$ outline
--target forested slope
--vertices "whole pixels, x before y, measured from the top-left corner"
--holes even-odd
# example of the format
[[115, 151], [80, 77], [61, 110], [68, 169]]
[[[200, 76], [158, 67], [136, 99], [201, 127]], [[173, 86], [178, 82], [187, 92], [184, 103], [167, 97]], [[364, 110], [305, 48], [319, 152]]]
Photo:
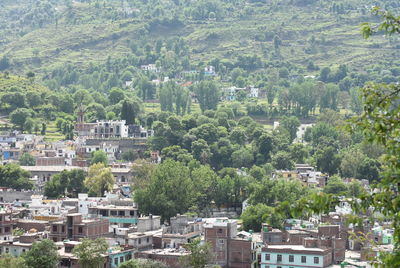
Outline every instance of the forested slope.
[[307, 72], [306, 66], [314, 64], [318, 67], [331, 66], [337, 64], [350, 64], [356, 68], [362, 68], [371, 64], [396, 63], [392, 60], [399, 56], [398, 41], [382, 38], [366, 41], [361, 38], [359, 28], [361, 22], [374, 20], [368, 12], [373, 3], [394, 7], [400, 4], [396, 1], [363, 1], [359, 0], [325, 1], [302, 0], [278, 1], [209, 0], [205, 1], [95, 1], [86, 0], [74, 1], [67, 0], [13, 1], [7, 0], [0, 3], [0, 33], [3, 37], [0, 44], [0, 54], [8, 58], [13, 71], [23, 73], [32, 69], [43, 74], [68, 62], [86, 69], [92, 61], [95, 64], [106, 61], [108, 57], [117, 58], [140, 54], [137, 48], [148, 51], [147, 46], [153, 46], [156, 41], [181, 37], [190, 49], [188, 55], [191, 64], [219, 59], [234, 64], [241, 55], [258, 55], [259, 61], [253, 69], [259, 69], [267, 65], [290, 65], [299, 72]]

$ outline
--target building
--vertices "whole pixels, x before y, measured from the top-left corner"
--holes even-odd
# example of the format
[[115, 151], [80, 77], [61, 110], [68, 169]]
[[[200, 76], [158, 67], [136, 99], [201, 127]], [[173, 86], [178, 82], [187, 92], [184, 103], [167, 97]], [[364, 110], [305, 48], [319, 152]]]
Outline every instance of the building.
[[180, 263], [180, 258], [184, 256], [186, 256], [190, 254], [191, 253], [182, 248], [178, 249], [174, 249], [170, 248], [172, 249], [154, 249], [142, 251], [140, 251], [135, 254], [135, 258], [140, 258], [149, 259], [157, 261], [162, 262], [168, 265], [168, 267], [175, 268], [182, 268], [182, 267]]
[[4, 211], [0, 211], [0, 240], [3, 241], [8, 241], [12, 240], [12, 236], [13, 226], [15, 222], [14, 221], [12, 218], [12, 212], [10, 211], [6, 211], [2, 210]]
[[107, 120], [98, 120], [94, 129], [94, 137], [97, 138], [124, 138], [128, 137], [128, 129], [126, 125], [126, 121], [124, 120], [117, 120], [113, 121]]
[[314, 248], [309, 248], [302, 245], [268, 245], [262, 249], [261, 258], [261, 268], [287, 268], [291, 267], [295, 268], [318, 267], [327, 267], [332, 264], [332, 255], [330, 249]]
[[189, 220], [189, 217], [186, 215], [178, 215], [170, 218], [170, 226], [164, 226], [161, 239], [161, 248], [179, 248], [185, 244], [190, 243], [194, 239], [201, 236], [203, 228], [203, 221], [197, 221], [194, 219]]
[[74, 214], [68, 214], [65, 219], [57, 222], [53, 222], [50, 228], [49, 239], [53, 240], [54, 242], [63, 241], [67, 239], [77, 241], [82, 238], [88, 238], [93, 239], [107, 235], [109, 232], [109, 223], [107, 219], [83, 219], [82, 214], [76, 213]]
[[218, 219], [212, 223], [205, 224], [204, 229], [205, 241], [211, 244], [215, 257], [214, 263], [224, 268], [240, 268], [238, 267], [249, 268], [254, 267], [256, 259], [254, 252], [256, 248], [251, 238], [252, 237], [242, 238], [237, 235], [237, 220], [222, 219]]
[[138, 222], [139, 213], [138, 215], [138, 208], [133, 206], [126, 206], [104, 205], [98, 205], [91, 207], [89, 207], [88, 212], [91, 217], [99, 217], [105, 219], [109, 222], [110, 226], [115, 225], [115, 227], [128, 227], [132, 225], [136, 225]]

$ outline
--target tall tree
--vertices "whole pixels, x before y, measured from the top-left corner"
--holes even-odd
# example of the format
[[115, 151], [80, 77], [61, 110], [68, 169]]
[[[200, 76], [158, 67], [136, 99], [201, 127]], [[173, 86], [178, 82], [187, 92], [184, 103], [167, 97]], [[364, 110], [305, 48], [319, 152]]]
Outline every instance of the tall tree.
[[98, 238], [94, 240], [84, 238], [86, 239], [81, 240], [81, 244], [75, 246], [73, 250], [73, 254], [78, 258], [79, 265], [83, 268], [98, 268], [103, 267], [106, 261], [105, 255], [108, 248], [108, 244], [104, 238]]
[[215, 110], [219, 101], [220, 95], [220, 91], [216, 83], [217, 82], [204, 80], [200, 82], [194, 86], [194, 91], [197, 97], [197, 99], [200, 105], [200, 107], [203, 112], [206, 110]]
[[43, 241], [33, 243], [32, 248], [28, 252], [23, 255], [26, 265], [30, 268], [54, 268], [58, 267], [60, 258], [58, 253], [57, 248], [53, 241], [47, 239], [41, 240]]
[[98, 150], [98, 151], [93, 152], [91, 157], [90, 162], [92, 165], [95, 164], [99, 163], [103, 163], [105, 166], [108, 165], [108, 158], [106, 153], [102, 150]]
[[126, 120], [126, 124], [131, 125], [129, 124], [134, 124], [135, 122], [142, 110], [142, 104], [140, 100], [136, 98], [132, 98], [134, 99], [126, 99], [122, 102], [121, 113], [121, 118], [122, 120]]
[[214, 255], [210, 244], [206, 242], [206, 243], [203, 244], [200, 239], [196, 239], [194, 240], [188, 244], [184, 245], [184, 248], [189, 251], [190, 251], [190, 255], [185, 256], [181, 257], [180, 262], [182, 266], [182, 267], [195, 268], [202, 268], [206, 267], [207, 264], [213, 260]]
[[8, 187], [19, 190], [23, 189], [28, 190], [33, 188], [33, 184], [29, 180], [30, 176], [29, 172], [22, 169], [18, 165], [14, 164], [8, 164], [6, 165], [1, 165], [0, 168], [0, 186], [4, 187]]
[[36, 162], [35, 158], [29, 153], [25, 152], [27, 153], [25, 153], [20, 157], [19, 161], [20, 165], [25, 166], [35, 166]]
[[138, 205], [142, 213], [150, 213], [162, 216], [162, 220], [167, 220], [178, 213], [185, 213], [193, 204], [195, 195], [193, 183], [190, 178], [189, 169], [181, 163], [168, 159], [158, 166], [152, 175], [149, 184], [143, 188], [136, 190], [134, 197], [135, 201]]
[[111, 168], [106, 167], [103, 163], [98, 163], [89, 167], [88, 174], [84, 182], [85, 187], [89, 190], [89, 194], [102, 197], [106, 191], [111, 191], [115, 183], [115, 179], [111, 171]]

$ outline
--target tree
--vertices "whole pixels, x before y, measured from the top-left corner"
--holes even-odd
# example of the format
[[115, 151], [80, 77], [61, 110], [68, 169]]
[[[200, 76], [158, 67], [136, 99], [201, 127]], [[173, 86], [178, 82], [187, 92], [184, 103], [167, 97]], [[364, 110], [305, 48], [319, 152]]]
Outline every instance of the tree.
[[4, 55], [0, 60], [0, 71], [2, 71], [10, 67], [10, 61], [8, 57]]
[[296, 163], [304, 163], [306, 158], [308, 157], [308, 150], [306, 146], [304, 144], [300, 143], [297, 143], [293, 144], [289, 147], [290, 151], [290, 155], [292, 160]]
[[32, 116], [32, 111], [28, 109], [24, 108], [18, 108], [11, 113], [10, 114], [10, 122], [20, 127], [20, 129], [23, 129], [23, 127], [27, 119], [28, 118]]
[[121, 155], [122, 160], [131, 162], [132, 161], [137, 160], [135, 159], [139, 158], [139, 153], [138, 151], [130, 150], [131, 151], [123, 152]]
[[53, 176], [49, 182], [45, 186], [44, 192], [47, 197], [56, 198], [65, 195], [76, 197], [79, 193], [88, 192], [84, 185], [84, 182], [86, 174], [84, 170], [78, 169], [73, 169], [71, 170], [65, 170]]
[[41, 135], [46, 135], [47, 124], [43, 122], [42, 125], [41, 131]]
[[106, 166], [108, 165], [108, 158], [106, 153], [102, 150], [98, 150], [94, 152], [93, 151], [92, 156], [90, 162], [92, 165], [98, 163], [103, 163], [105, 167]]
[[142, 104], [140, 100], [136, 98], [135, 98], [127, 100], [126, 98], [122, 103], [121, 112], [121, 119], [126, 121], [126, 125], [134, 124], [136, 120], [137, 116], [138, 117], [142, 110]]
[[6, 254], [2, 254], [0, 260], [0, 267], [15, 268], [28, 268], [28, 267], [25, 262], [25, 260], [21, 257], [15, 257], [11, 255]]
[[246, 167], [250, 167], [252, 166], [254, 162], [254, 158], [252, 152], [246, 148], [243, 147], [238, 150], [234, 151], [232, 154], [232, 163], [234, 167], [239, 168]]
[[99, 197], [104, 195], [105, 191], [111, 191], [115, 183], [115, 179], [111, 171], [111, 168], [106, 167], [103, 163], [96, 163], [89, 167], [88, 175], [85, 179], [84, 183], [85, 187], [89, 190], [89, 194], [94, 195]]
[[368, 158], [369, 157], [365, 158], [364, 158], [358, 169], [358, 172], [356, 178], [361, 180], [362, 179], [367, 179], [370, 183], [377, 182], [380, 180], [381, 165], [379, 161], [374, 159]]
[[189, 251], [190, 251], [190, 254], [186, 256], [181, 257], [180, 260], [182, 267], [193, 268], [202, 268], [206, 267], [207, 264], [213, 260], [214, 253], [213, 252], [211, 246], [208, 242], [204, 243], [202, 243], [200, 239], [196, 239], [194, 240], [188, 244], [184, 245], [184, 248]]
[[82, 239], [80, 244], [74, 247], [72, 252], [78, 259], [79, 264], [83, 268], [98, 268], [103, 267], [106, 260], [105, 255], [108, 248], [108, 244], [104, 238], [98, 238], [94, 240], [85, 238], [86, 239]]
[[167, 220], [171, 217], [179, 213], [182, 214], [187, 212], [189, 208], [193, 205], [195, 195], [193, 183], [190, 178], [189, 169], [181, 163], [167, 158], [162, 164], [158, 165], [151, 177], [150, 182], [146, 186], [135, 191], [134, 199], [140, 208], [142, 213], [151, 213], [157, 215], [161, 215], [162, 221]]
[[294, 168], [294, 164], [291, 158], [289, 153], [284, 151], [278, 151], [272, 158], [272, 165], [278, 170], [290, 170]]
[[58, 267], [59, 262], [60, 258], [58, 253], [57, 248], [53, 241], [47, 239], [41, 240], [43, 241], [33, 243], [32, 248], [28, 252], [23, 255], [23, 259], [25, 260], [26, 265], [30, 268], [54, 268]]
[[33, 188], [33, 184], [29, 181], [30, 176], [29, 172], [22, 169], [18, 165], [14, 164], [9, 164], [5, 165], [1, 165], [0, 168], [0, 186], [5, 187], [13, 188], [14, 189], [19, 190], [23, 189], [28, 190]]
[[125, 94], [123, 90], [119, 88], [112, 88], [109, 93], [109, 100], [112, 105], [116, 104], [123, 100], [125, 98]]
[[[358, 118], [354, 118], [353, 123], [362, 130], [367, 140], [384, 146], [386, 150], [382, 175], [383, 179], [377, 186], [377, 191], [372, 195], [366, 196], [362, 205], [359, 209], [363, 209], [372, 207], [375, 211], [384, 212], [385, 216], [393, 220], [394, 234], [394, 251], [388, 254], [383, 253], [380, 257], [384, 266], [389, 267], [396, 267], [400, 266], [400, 211], [399, 207], [400, 201], [399, 187], [400, 177], [400, 145], [399, 147], [400, 134], [398, 130], [398, 120], [400, 112], [400, 85], [396, 84], [388, 85], [371, 83], [364, 86], [361, 92], [363, 103], [362, 107], [364, 112]], [[389, 12], [381, 10], [380, 8], [374, 8], [373, 13], [382, 16], [383, 20], [376, 29], [383, 30], [387, 34], [400, 34], [400, 18], [395, 16]], [[363, 35], [367, 38], [374, 33], [374, 27], [367, 23], [362, 26]]]
[[289, 133], [291, 142], [295, 139], [297, 135], [296, 134], [300, 125], [300, 122], [298, 118], [294, 116], [289, 116], [291, 117], [284, 116], [280, 121], [280, 126], [287, 130]]
[[202, 112], [206, 110], [215, 110], [219, 101], [220, 96], [220, 92], [216, 83], [212, 81], [202, 81], [195, 85], [194, 90], [201, 108]]
[[25, 121], [23, 128], [26, 132], [31, 133], [32, 133], [33, 130], [36, 123], [34, 119], [30, 118], [27, 118]]
[[20, 165], [25, 166], [35, 166], [36, 162], [35, 158], [30, 154], [26, 152], [27, 153], [22, 154], [22, 155], [19, 160]]
[[340, 172], [342, 177], [349, 178], [357, 178], [360, 176], [358, 176], [360, 169], [361, 165], [366, 157], [360, 150], [354, 149], [349, 149], [342, 154], [340, 168]]
[[149, 184], [154, 171], [155, 171], [156, 165], [145, 160], [139, 159], [134, 162], [134, 167], [132, 170], [132, 183], [133, 189], [137, 189], [142, 188]]
[[328, 183], [324, 188], [324, 193], [338, 195], [346, 196], [347, 194], [348, 189], [346, 185], [339, 176], [333, 176], [329, 178]]
[[195, 168], [191, 171], [191, 178], [194, 186], [194, 190], [196, 195], [195, 198], [194, 205], [199, 212], [207, 213], [210, 205], [213, 198], [213, 193], [214, 189], [217, 179], [217, 175], [209, 166], [201, 165], [199, 167]]
[[241, 218], [243, 222], [243, 226], [244, 230], [248, 230], [246, 231], [252, 230], [255, 232], [260, 232], [262, 223], [266, 220], [267, 216], [273, 214], [273, 208], [261, 203], [247, 207], [244, 211], [241, 216]]
[[319, 147], [314, 155], [317, 167], [320, 171], [327, 173], [330, 175], [336, 174], [338, 171], [340, 164], [341, 161], [336, 148], [332, 146], [322, 146], [320, 147]]

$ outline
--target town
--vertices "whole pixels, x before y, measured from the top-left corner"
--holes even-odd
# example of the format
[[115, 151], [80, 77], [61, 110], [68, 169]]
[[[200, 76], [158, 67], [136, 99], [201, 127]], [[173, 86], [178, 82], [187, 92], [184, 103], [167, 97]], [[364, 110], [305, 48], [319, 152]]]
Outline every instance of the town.
[[[191, 214], [177, 214], [168, 219], [159, 215], [143, 214], [140, 207], [134, 202], [132, 184], [133, 178], [143, 162], [115, 161], [125, 152], [134, 151], [140, 154], [147, 150], [145, 141], [154, 135], [154, 131], [137, 125], [126, 125], [124, 121], [98, 121], [94, 123], [84, 123], [82, 118], [75, 125], [76, 139], [72, 141], [45, 142], [41, 136], [20, 133], [16, 131], [1, 135], [1, 149], [4, 163], [9, 165], [23, 161], [28, 153], [33, 163], [24, 163], [20, 169], [29, 173], [29, 181], [35, 186], [31, 190], [2, 187], [0, 191], [1, 212], [0, 225], [1, 235], [0, 252], [18, 257], [32, 248], [33, 244], [47, 239], [53, 241], [59, 255], [59, 268], [75, 268], [82, 267], [72, 250], [86, 239], [104, 238], [107, 251], [103, 251], [101, 264], [105, 267], [116, 267], [132, 259], [147, 259], [165, 264], [169, 267], [182, 267], [182, 260], [191, 253], [187, 246], [197, 240], [209, 245], [210, 256], [204, 256], [209, 264], [224, 267], [259, 267], [263, 268], [292, 267], [330, 267], [352, 265], [359, 267], [370, 267], [370, 259], [382, 252], [391, 252], [393, 248], [393, 231], [389, 222], [381, 221], [370, 222], [367, 213], [363, 217], [363, 226], [348, 223], [348, 217], [354, 214], [348, 199], [344, 197], [330, 212], [299, 219], [289, 218], [284, 219], [279, 229], [263, 222], [256, 231], [244, 228], [242, 220], [237, 218], [248, 209], [247, 199], [238, 208], [237, 204], [220, 206], [212, 205], [208, 217], [201, 217]], [[46, 186], [63, 173], [68, 177], [68, 172], [89, 172], [98, 153], [101, 153], [113, 178], [111, 187], [96, 197], [77, 192], [70, 198], [66, 188], [60, 198], [49, 198], [45, 196]], [[323, 189], [330, 184], [330, 176], [318, 171], [313, 166], [297, 163], [292, 170], [274, 170], [272, 180], [297, 181], [306, 188]], [[153, 151], [145, 161], [150, 165], [161, 163], [162, 157], [158, 151]], [[368, 180], [362, 180], [362, 188], [370, 190]], [[304, 126], [298, 128], [299, 140], [304, 134]], [[237, 173], [247, 176], [245, 169], [236, 169]]]
[[400, 263], [400, 1], [393, 0], [120, 0], [0, 0], [0, 268], [373, 268], [398, 268]]

